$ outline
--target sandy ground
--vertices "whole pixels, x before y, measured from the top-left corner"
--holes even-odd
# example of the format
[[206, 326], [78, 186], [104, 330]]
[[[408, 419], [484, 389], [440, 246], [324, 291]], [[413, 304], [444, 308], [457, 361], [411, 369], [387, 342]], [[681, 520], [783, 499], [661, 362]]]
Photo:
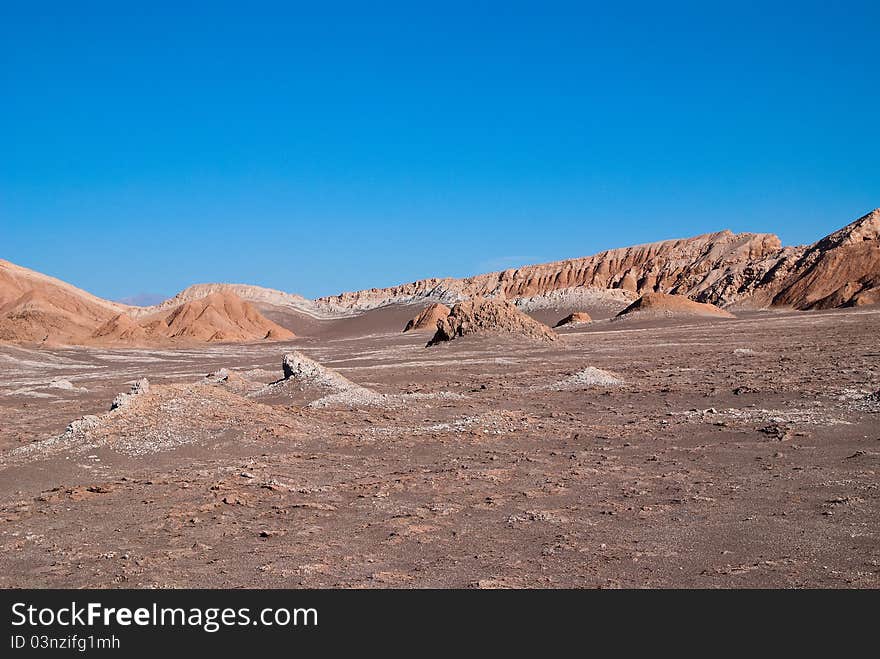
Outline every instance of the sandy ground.
[[[0, 348], [0, 587], [880, 587], [880, 395], [880, 310], [796, 313], [760, 312], [733, 320], [603, 321], [560, 331], [561, 341], [548, 345], [503, 339], [465, 339], [426, 349], [427, 334], [399, 332], [418, 309], [406, 306], [339, 321], [299, 321], [266, 314], [304, 336], [291, 342], [161, 351]], [[376, 404], [308, 407], [318, 393], [264, 386], [280, 378], [282, 354], [294, 348], [380, 395]], [[150, 379], [151, 391], [130, 407], [107, 415], [110, 401], [142, 376]], [[89, 435], [63, 434], [69, 422], [89, 414], [100, 415], [97, 429]], [[235, 375], [224, 383], [204, 382], [204, 375], [222, 367]], [[569, 310], [557, 310], [540, 319], [555, 322]]]

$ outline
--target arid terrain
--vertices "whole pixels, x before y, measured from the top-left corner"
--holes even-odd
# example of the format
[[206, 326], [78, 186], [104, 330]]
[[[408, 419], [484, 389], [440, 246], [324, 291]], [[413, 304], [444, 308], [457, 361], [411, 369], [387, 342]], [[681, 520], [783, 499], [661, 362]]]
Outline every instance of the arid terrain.
[[[567, 331], [552, 345], [480, 338], [425, 349], [423, 335], [399, 332], [407, 310], [374, 311], [357, 333], [340, 327], [331, 340], [163, 351], [76, 348], [41, 351], [2, 347], [2, 374], [0, 586], [492, 587], [787, 586], [880, 587], [880, 394], [879, 311], [759, 312], [734, 320], [633, 323], [602, 322]], [[385, 398], [370, 406], [309, 407], [280, 391], [249, 399], [229, 385], [204, 382], [204, 375], [222, 368], [260, 385], [282, 378], [282, 355], [293, 346]], [[87, 414], [105, 414], [115, 395], [143, 376], [152, 384], [141, 411], [127, 419], [105, 419], [110, 434], [58, 444], [32, 442], [63, 434], [68, 421]], [[613, 374], [621, 384], [594, 383], [590, 367]]]
[[435, 280], [314, 300], [251, 286], [202, 285], [149, 309], [111, 303], [9, 263], [0, 264], [0, 587], [368, 587], [880, 587], [880, 305], [880, 212], [876, 211], [813, 245], [783, 248], [773, 236], [724, 232], [463, 280]]

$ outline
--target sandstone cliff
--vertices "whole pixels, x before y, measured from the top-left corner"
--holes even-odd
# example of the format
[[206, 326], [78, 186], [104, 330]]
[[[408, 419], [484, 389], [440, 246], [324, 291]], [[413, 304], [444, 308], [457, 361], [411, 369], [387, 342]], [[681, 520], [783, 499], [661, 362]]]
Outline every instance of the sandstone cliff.
[[547, 295], [557, 291], [617, 289], [634, 293], [649, 291], [662, 291], [694, 296], [713, 285], [726, 273], [743, 272], [753, 263], [776, 256], [783, 250], [778, 237], [768, 234], [734, 234], [728, 230], [692, 238], [666, 241], [606, 251], [594, 256], [523, 267], [461, 279], [429, 279], [387, 289], [374, 289], [318, 299], [318, 303], [333, 308], [352, 308], [367, 309], [395, 302], [409, 302], [422, 298], [450, 301], [476, 296], [517, 300]]
[[592, 256], [506, 270], [460, 279], [427, 279], [389, 288], [365, 290], [317, 299], [316, 304], [332, 313], [362, 311], [391, 304], [430, 300], [452, 303], [471, 297], [495, 297], [512, 300], [525, 309], [567, 305], [575, 307], [586, 299], [600, 300], [605, 297], [608, 304], [625, 304], [645, 293], [656, 292], [683, 295], [702, 303], [749, 308], [786, 307], [798, 309], [830, 308], [880, 303], [880, 208], [809, 246], [783, 247], [776, 235], [724, 231], [685, 239], [671, 240], [606, 251]]

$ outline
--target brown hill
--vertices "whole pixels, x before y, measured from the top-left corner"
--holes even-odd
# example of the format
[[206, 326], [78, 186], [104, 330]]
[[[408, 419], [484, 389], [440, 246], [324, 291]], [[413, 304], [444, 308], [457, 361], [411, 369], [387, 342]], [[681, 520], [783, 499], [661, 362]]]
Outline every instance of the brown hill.
[[438, 323], [435, 335], [427, 345], [430, 346], [472, 334], [499, 333], [512, 334], [545, 341], [554, 341], [559, 337], [553, 330], [523, 313], [508, 301], [496, 299], [476, 298], [456, 303], [447, 317]]
[[293, 333], [261, 315], [251, 304], [228, 292], [217, 292], [196, 300], [182, 304], [167, 313], [161, 312], [143, 319], [140, 323], [150, 335], [175, 339], [217, 342], [241, 342], [268, 339], [285, 340], [295, 338]]
[[214, 294], [144, 318], [140, 322], [132, 316], [138, 311], [124, 305], [103, 300], [64, 282], [5, 261], [0, 260], [0, 340], [18, 343], [53, 343], [73, 345], [94, 344], [102, 345], [167, 343], [170, 339], [190, 341], [249, 341], [265, 339], [287, 340], [293, 337], [293, 333], [262, 316], [253, 306], [229, 292]]
[[670, 316], [707, 316], [723, 318], [736, 318], [733, 314], [712, 304], [696, 302], [684, 296], [659, 293], [650, 293], [642, 296], [617, 315], [621, 317], [634, 314], [644, 314]]
[[567, 325], [593, 322], [591, 316], [585, 312], [574, 312], [557, 322], [556, 327], [561, 327]]
[[92, 333], [91, 337], [97, 343], [115, 343], [119, 342], [132, 343], [142, 343], [147, 342], [148, 336], [147, 331], [128, 315], [123, 313], [115, 316], [103, 324]]
[[324, 308], [320, 307], [314, 302], [299, 295], [253, 285], [216, 283], [191, 285], [173, 297], [153, 306], [132, 309], [133, 314], [139, 317], [147, 316], [163, 311], [169, 311], [183, 304], [205, 298], [212, 293], [229, 293], [236, 296], [249, 303], [263, 307], [276, 307], [299, 313], [305, 316], [318, 319], [332, 317]]
[[59, 280], [13, 264], [0, 259], [0, 340], [22, 343], [42, 342], [59, 343], [77, 343], [89, 336], [94, 329], [125, 309], [125, 306], [103, 300]]
[[445, 319], [450, 314], [450, 308], [442, 303], [434, 303], [424, 309], [407, 323], [403, 332], [426, 330], [436, 331], [438, 321]]
[[858, 306], [880, 303], [880, 209], [876, 209], [842, 229], [828, 236], [807, 249], [791, 268], [791, 272], [772, 299], [773, 306], [789, 306], [799, 309], [823, 309], [847, 306]]

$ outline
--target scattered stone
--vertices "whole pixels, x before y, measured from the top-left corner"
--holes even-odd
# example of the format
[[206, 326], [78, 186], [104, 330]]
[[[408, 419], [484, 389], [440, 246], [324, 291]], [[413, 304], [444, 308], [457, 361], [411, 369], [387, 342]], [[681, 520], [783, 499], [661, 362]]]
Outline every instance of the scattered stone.
[[98, 427], [100, 423], [100, 418], [95, 415], [87, 415], [71, 422], [66, 429], [66, 434], [74, 435], [75, 434], [81, 434]]
[[619, 387], [625, 384], [624, 380], [609, 372], [590, 366], [554, 384], [544, 388], [561, 391], [595, 387]]

